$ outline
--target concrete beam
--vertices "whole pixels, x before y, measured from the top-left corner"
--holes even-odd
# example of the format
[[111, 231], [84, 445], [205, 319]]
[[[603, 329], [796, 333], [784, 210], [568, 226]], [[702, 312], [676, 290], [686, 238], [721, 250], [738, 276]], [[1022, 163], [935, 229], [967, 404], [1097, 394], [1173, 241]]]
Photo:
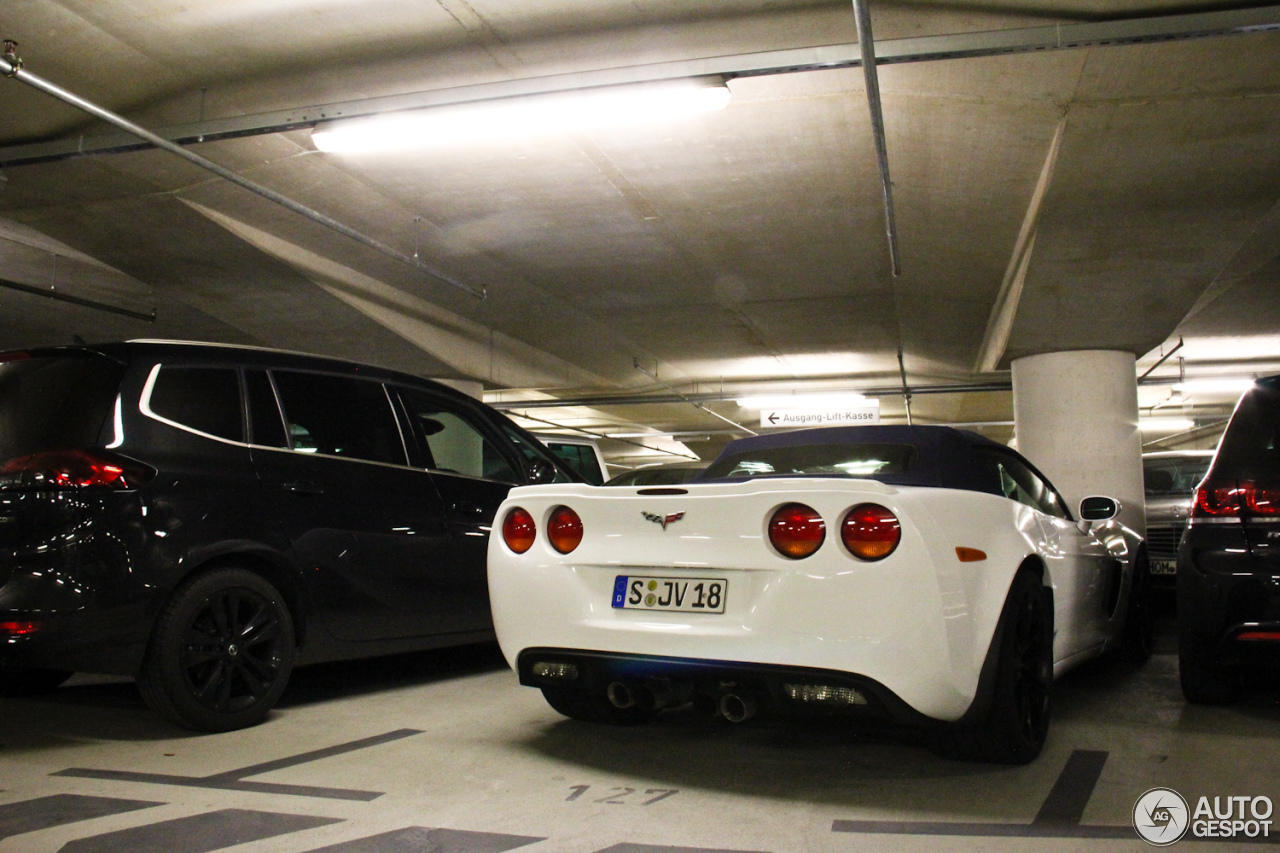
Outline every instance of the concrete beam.
[[[832, 45], [751, 53], [603, 69], [496, 82], [326, 104], [170, 126], [155, 131], [157, 136], [182, 145], [313, 127], [320, 122], [452, 104], [525, 96], [579, 89], [708, 76], [727, 78], [782, 74], [861, 66], [860, 47], [856, 42]], [[907, 63], [1247, 34], [1280, 29], [1280, 4], [1253, 8], [1079, 24], [1062, 24], [984, 32], [886, 40], [875, 44], [876, 64]], [[11, 166], [93, 154], [124, 152], [152, 147], [134, 136], [121, 132], [0, 147], [0, 166]]]

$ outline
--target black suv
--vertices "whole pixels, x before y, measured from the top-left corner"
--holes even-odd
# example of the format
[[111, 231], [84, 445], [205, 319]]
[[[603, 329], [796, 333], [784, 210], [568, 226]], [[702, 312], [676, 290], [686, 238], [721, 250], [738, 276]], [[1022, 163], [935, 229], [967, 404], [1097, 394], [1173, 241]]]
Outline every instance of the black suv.
[[382, 369], [318, 357], [242, 347], [143, 341], [0, 353], [0, 695], [55, 688], [74, 671], [134, 675], [149, 706], [179, 725], [216, 732], [259, 722], [282, 694], [293, 665], [469, 643], [493, 638], [486, 579], [486, 544], [495, 511], [513, 484], [576, 480], [535, 439], [483, 404], [440, 384]]
[[1196, 490], [1187, 530], [1179, 544], [1177, 570], [1177, 602], [1181, 683], [1186, 698], [1194, 703], [1225, 704], [1236, 699], [1239, 669], [1243, 665], [1280, 662], [1280, 375], [1258, 380], [1238, 403], [1203, 482]]

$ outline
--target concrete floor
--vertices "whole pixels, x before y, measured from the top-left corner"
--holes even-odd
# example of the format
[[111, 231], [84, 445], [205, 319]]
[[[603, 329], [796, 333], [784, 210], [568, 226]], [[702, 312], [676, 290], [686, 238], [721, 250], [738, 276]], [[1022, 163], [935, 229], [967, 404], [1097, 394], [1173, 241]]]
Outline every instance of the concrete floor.
[[[898, 734], [853, 734], [847, 725], [754, 720], [736, 727], [670, 711], [653, 724], [634, 729], [601, 728], [560, 718], [533, 689], [520, 687], [492, 646], [298, 670], [280, 708], [258, 728], [221, 735], [193, 735], [162, 723], [147, 711], [130, 681], [79, 676], [50, 696], [0, 703], [0, 853], [185, 853], [233, 848], [238, 853], [409, 853], [485, 853], [516, 849], [573, 853], [693, 853], [699, 851], [1141, 850], [1130, 820], [1135, 800], [1153, 786], [1171, 787], [1185, 796], [1265, 795], [1280, 802], [1280, 691], [1265, 683], [1253, 684], [1240, 704], [1222, 710], [1184, 705], [1167, 623], [1154, 658], [1139, 671], [1097, 661], [1070, 673], [1054, 686], [1054, 726], [1042, 757], [1027, 767], [1007, 768], [946, 761]], [[1194, 848], [1211, 850], [1235, 845], [1201, 841]]]

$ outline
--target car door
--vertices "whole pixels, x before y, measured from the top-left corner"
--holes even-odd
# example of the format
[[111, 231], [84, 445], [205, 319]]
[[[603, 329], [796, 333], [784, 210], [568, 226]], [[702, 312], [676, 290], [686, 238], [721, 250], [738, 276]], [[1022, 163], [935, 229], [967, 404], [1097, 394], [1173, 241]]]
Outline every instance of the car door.
[[401, 430], [386, 386], [376, 380], [297, 370], [246, 370], [246, 377], [254, 439], [253, 456], [266, 503], [303, 572], [325, 629], [337, 639], [352, 641], [390, 640], [434, 634], [440, 630], [442, 596], [438, 578], [450, 559], [443, 507], [429, 474], [409, 465]]
[[1052, 485], [1019, 456], [1011, 453], [993, 453], [1004, 495], [1035, 510], [1035, 521], [1054, 586], [1055, 637], [1055, 659], [1061, 659], [1085, 650], [1103, 641], [1111, 610], [1107, 604], [1118, 580], [1120, 567], [1097, 536], [1088, 528], [1082, 528], [1073, 521], [1060, 495]]
[[449, 560], [435, 578], [441, 597], [441, 631], [449, 632], [487, 630], [492, 628], [487, 582], [487, 547], [496, 512], [512, 486], [523, 481], [520, 462], [509, 441], [480, 412], [458, 400], [420, 388], [399, 386], [397, 390], [423, 465], [427, 468], [442, 500], [449, 543]]

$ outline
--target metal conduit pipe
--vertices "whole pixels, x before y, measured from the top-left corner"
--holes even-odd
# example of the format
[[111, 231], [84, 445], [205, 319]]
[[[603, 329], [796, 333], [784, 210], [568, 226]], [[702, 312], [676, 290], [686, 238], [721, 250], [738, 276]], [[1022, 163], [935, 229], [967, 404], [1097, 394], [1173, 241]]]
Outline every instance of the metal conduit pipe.
[[5, 53], [0, 58], [0, 75], [13, 78], [117, 127], [218, 176], [306, 218], [480, 299], [488, 297], [486, 289], [477, 290], [375, 239], [353, 229], [330, 217], [240, 175], [66, 90], [24, 69], [22, 61], [16, 54], [17, 42], [5, 41]]
[[892, 275], [899, 276], [901, 271], [891, 182], [887, 154], [887, 146], [870, 14], [867, 0], [853, 0], [863, 70], [879, 169], [881, 178], [886, 221], [886, 232], [889, 245]]

